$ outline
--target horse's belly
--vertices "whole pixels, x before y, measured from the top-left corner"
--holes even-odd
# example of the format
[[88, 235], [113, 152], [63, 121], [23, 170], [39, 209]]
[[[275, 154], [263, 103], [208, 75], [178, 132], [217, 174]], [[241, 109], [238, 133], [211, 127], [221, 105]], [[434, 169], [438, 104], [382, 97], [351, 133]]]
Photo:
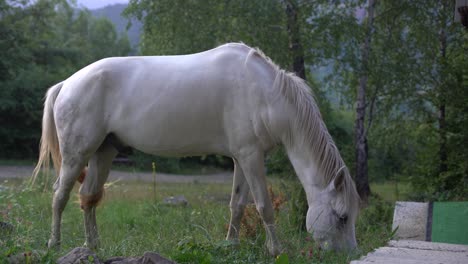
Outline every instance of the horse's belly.
[[[159, 127], [142, 131], [135, 131], [131, 145], [140, 150], [151, 154], [169, 156], [187, 156], [208, 154], [212, 153], [223, 154], [227, 154], [226, 139], [223, 133], [214, 129], [205, 129], [203, 130], [199, 127], [194, 127], [188, 128], [185, 126], [170, 125]], [[147, 137], [147, 141], [143, 139]]]
[[215, 110], [218, 104], [211, 104], [207, 101], [203, 107], [198, 106], [182, 105], [175, 103], [162, 102], [154, 107], [146, 109], [133, 110], [131, 114], [122, 116], [127, 120], [124, 123], [120, 117], [117, 122], [119, 128], [112, 132], [116, 134], [125, 144], [133, 147], [145, 152], [157, 155], [176, 156], [180, 156], [199, 155], [212, 153], [223, 154], [228, 154], [227, 145], [227, 138], [222, 109]]

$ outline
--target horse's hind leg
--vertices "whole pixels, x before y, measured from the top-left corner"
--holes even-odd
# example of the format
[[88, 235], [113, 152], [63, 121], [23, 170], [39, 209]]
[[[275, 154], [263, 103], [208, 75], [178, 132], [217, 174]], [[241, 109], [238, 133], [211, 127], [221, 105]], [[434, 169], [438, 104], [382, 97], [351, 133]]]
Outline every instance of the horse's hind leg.
[[61, 220], [63, 211], [69, 199], [70, 193], [76, 181], [84, 167], [86, 162], [84, 158], [78, 157], [71, 158], [64, 156], [61, 164], [61, 168], [59, 178], [54, 187], [55, 190], [53, 198], [52, 207], [52, 228], [51, 237], [48, 243], [48, 248], [55, 248], [60, 246], [61, 232], [60, 230], [61, 226]]
[[230, 205], [231, 215], [227, 238], [225, 239], [238, 243], [239, 234], [240, 228], [240, 224], [248, 198], [248, 194], [249, 188], [244, 176], [243, 172], [238, 163], [234, 158], [234, 173], [232, 191]]
[[96, 207], [103, 195], [104, 190], [103, 187], [107, 179], [113, 158], [117, 155], [118, 152], [112, 145], [104, 143], [89, 160], [87, 173], [80, 188], [80, 203], [84, 213], [84, 220], [86, 240], [85, 245], [92, 249], [97, 249], [99, 243], [99, 239], [96, 221], [96, 217], [95, 213]]

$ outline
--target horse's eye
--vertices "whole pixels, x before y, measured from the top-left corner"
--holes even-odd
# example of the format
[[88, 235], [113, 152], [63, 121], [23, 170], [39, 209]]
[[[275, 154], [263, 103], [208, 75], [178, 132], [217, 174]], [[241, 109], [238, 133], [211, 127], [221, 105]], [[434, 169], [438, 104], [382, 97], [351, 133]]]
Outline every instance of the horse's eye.
[[347, 225], [346, 224], [348, 219], [348, 215], [346, 214], [340, 215], [334, 210], [333, 209], [333, 213], [338, 219], [340, 227], [341, 226]]
[[348, 217], [347, 215], [343, 215], [339, 217], [339, 221], [341, 225], [345, 225], [347, 223]]

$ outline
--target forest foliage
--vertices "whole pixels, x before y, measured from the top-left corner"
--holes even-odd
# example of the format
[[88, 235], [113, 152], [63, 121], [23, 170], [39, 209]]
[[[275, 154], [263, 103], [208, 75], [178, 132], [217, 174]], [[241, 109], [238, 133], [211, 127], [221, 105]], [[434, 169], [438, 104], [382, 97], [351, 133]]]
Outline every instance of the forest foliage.
[[[232, 1], [202, 0], [131, 0], [123, 15], [142, 21], [143, 27], [139, 49], [141, 55], [185, 54], [206, 50], [230, 41], [240, 41], [261, 49], [283, 68], [291, 69], [290, 32], [285, 5], [290, 4], [296, 8], [300, 37], [306, 68], [306, 77], [315, 95], [328, 128], [352, 172], [354, 167], [354, 110], [359, 77], [364, 70], [368, 76], [368, 87], [366, 97], [366, 127], [369, 156], [369, 176], [371, 181], [409, 181], [415, 189], [415, 199], [447, 200], [468, 198], [468, 77], [468, 33], [460, 24], [453, 21], [454, 1], [444, 0], [433, 1], [413, 0], [392, 1], [382, 0], [376, 3], [368, 68], [361, 68], [361, 46], [365, 33], [365, 10], [367, 1], [358, 0], [332, 1], [280, 0]], [[130, 51], [129, 38], [117, 34], [113, 25], [107, 20], [93, 18], [87, 10], [77, 9], [73, 2], [64, 0], [14, 1], [0, 0], [0, 47], [2, 54], [0, 61], [0, 158], [33, 158], [36, 154], [39, 137], [42, 102], [46, 89], [86, 65], [103, 57], [128, 55]], [[284, 152], [279, 148], [267, 157], [268, 172], [289, 175], [293, 174]], [[219, 157], [158, 160], [169, 169], [177, 169], [181, 163], [204, 163], [226, 166], [226, 161]]]
[[37, 155], [41, 129], [42, 110], [43, 98], [47, 89], [54, 84], [66, 79], [77, 70], [101, 58], [112, 56], [127, 55], [130, 50], [130, 44], [126, 35], [118, 35], [112, 23], [108, 19], [92, 17], [89, 11], [77, 9], [73, 4], [64, 0], [44, 1], [10, 1], [0, 0], [0, 48], [1, 52], [0, 65], [0, 159], [31, 159]]

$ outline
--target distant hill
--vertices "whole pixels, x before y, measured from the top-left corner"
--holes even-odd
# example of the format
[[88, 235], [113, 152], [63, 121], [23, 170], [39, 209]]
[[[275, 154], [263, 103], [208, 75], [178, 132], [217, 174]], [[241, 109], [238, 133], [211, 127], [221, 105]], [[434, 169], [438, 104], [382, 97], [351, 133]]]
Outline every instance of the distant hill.
[[[127, 6], [126, 4], [113, 4], [115, 5], [110, 5], [97, 9], [90, 10], [91, 14], [96, 17], [105, 17], [112, 21], [116, 28], [117, 32], [121, 33], [126, 31], [126, 27], [128, 23], [128, 19], [121, 15], [124, 10]], [[141, 22], [133, 18], [131, 21], [132, 26], [128, 29], [127, 33], [132, 47], [134, 48], [138, 48], [138, 43], [139, 43], [142, 26]]]

